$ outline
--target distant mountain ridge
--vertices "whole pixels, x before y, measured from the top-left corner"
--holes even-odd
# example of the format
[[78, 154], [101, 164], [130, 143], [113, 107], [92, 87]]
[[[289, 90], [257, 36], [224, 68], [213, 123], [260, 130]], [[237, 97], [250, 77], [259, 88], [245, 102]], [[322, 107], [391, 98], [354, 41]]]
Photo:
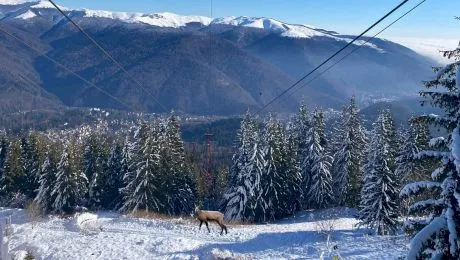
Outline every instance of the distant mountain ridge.
[[[150, 14], [115, 12], [63, 8], [67, 13], [84, 28], [135, 76], [150, 93], [155, 96], [168, 108], [195, 114], [238, 114], [247, 110], [260, 108], [320, 62], [350, 41], [354, 36], [341, 34], [312, 26], [289, 24], [271, 18], [227, 17], [213, 19], [201, 16], [185, 16], [169, 13], [158, 13]], [[313, 84], [274, 104], [271, 111], [291, 111], [303, 100], [313, 107], [318, 106], [339, 108], [353, 93], [363, 99], [389, 96], [398, 97], [415, 95], [421, 87], [421, 81], [430, 76], [432, 61], [400, 45], [387, 40], [375, 39], [328, 73], [318, 78]], [[0, 1], [0, 18], [3, 26], [22, 39], [36, 45], [50, 56], [62, 63], [137, 110], [163, 112], [160, 106], [121, 73], [46, 1], [9, 1]], [[5, 89], [9, 90], [8, 98], [19, 101], [0, 105], [2, 110], [32, 109], [43, 106], [90, 106], [120, 108], [118, 104], [94, 89], [86, 87], [82, 82], [7, 36], [0, 34], [0, 59], [0, 67], [9, 68], [0, 72], [0, 94]], [[35, 93], [42, 93], [33, 105], [16, 105], [26, 103], [18, 93]], [[22, 61], [11, 68], [10, 63], [18, 57]], [[33, 97], [32, 94], [26, 97], [26, 101]]]

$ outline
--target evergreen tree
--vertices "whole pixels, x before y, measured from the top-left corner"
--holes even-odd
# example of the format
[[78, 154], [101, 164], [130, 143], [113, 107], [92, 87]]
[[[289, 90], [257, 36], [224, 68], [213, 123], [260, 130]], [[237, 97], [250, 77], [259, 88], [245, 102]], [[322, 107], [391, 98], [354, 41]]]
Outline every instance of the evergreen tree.
[[56, 148], [52, 145], [48, 145], [45, 154], [45, 158], [44, 162], [41, 167], [38, 180], [39, 186], [36, 197], [35, 197], [34, 201], [38, 203], [45, 211], [49, 211], [52, 209], [52, 205], [54, 200], [54, 198], [51, 194], [56, 183], [57, 171]]
[[[309, 135], [308, 135], [311, 128], [311, 121], [307, 110], [305, 105], [301, 105], [301, 106], [295, 119], [294, 137], [296, 138], [297, 144], [297, 148], [298, 164], [300, 167], [300, 173], [302, 180], [302, 191], [305, 191], [305, 187], [308, 187], [311, 166], [307, 164], [309, 163], [307, 159], [309, 155], [308, 139]], [[306, 194], [302, 193], [302, 197], [304, 198]]]
[[364, 182], [361, 194], [360, 213], [361, 224], [365, 225], [376, 231], [380, 235], [390, 235], [395, 233], [398, 224], [397, 220], [398, 214], [397, 202], [398, 194], [398, 189], [394, 172], [390, 168], [390, 160], [392, 160], [391, 141], [388, 134], [391, 131], [387, 128], [392, 126], [388, 122], [388, 116], [384, 111], [374, 124], [365, 167], [364, 168]]
[[42, 156], [43, 150], [42, 144], [39, 139], [38, 135], [34, 133], [30, 133], [21, 139], [21, 159], [24, 170], [25, 177], [25, 181], [22, 185], [22, 193], [29, 198], [34, 198], [39, 185], [38, 180], [41, 165], [43, 162]]
[[[431, 190], [432, 198], [414, 203], [409, 210], [414, 213], [427, 212], [431, 213], [427, 219], [410, 223], [412, 227], [418, 231], [411, 243], [407, 259], [460, 259], [460, 253], [460, 126], [460, 50], [460, 46], [454, 51], [445, 52], [446, 57], [456, 60], [442, 69], [436, 69], [438, 73], [435, 79], [424, 84], [429, 90], [421, 92], [422, 96], [429, 98], [431, 104], [444, 110], [445, 114], [441, 116], [430, 115], [418, 117], [416, 121], [428, 123], [445, 128], [448, 133], [447, 138], [440, 138], [434, 139], [430, 142], [431, 148], [420, 152], [418, 156], [423, 159], [428, 158], [434, 158], [439, 160], [440, 166], [431, 175], [431, 181], [422, 181], [409, 184], [405, 186], [401, 193], [403, 196], [416, 195], [425, 190]], [[437, 90], [442, 87], [446, 90]]]
[[350, 184], [349, 180], [350, 176], [350, 168], [351, 170], [353, 159], [352, 161], [350, 149], [353, 145], [350, 139], [348, 124], [348, 114], [346, 108], [342, 112], [340, 119], [341, 124], [334, 129], [334, 134], [332, 142], [332, 146], [336, 146], [334, 147], [335, 152], [333, 158], [333, 162], [331, 167], [332, 181], [332, 186], [334, 197], [334, 201], [339, 205], [343, 205], [347, 199], [347, 195], [349, 190]]
[[125, 185], [122, 190], [124, 197], [124, 203], [121, 211], [135, 211], [139, 210], [152, 211], [160, 211], [163, 206], [162, 202], [161, 191], [160, 160], [160, 135], [156, 124], [147, 125], [146, 123], [142, 123], [135, 136], [136, 142], [134, 145], [134, 158], [129, 172], [125, 175], [124, 180]]
[[103, 190], [105, 185], [103, 182], [107, 169], [107, 151], [105, 142], [103, 137], [98, 134], [92, 133], [91, 134], [85, 144], [84, 152], [83, 157], [83, 162], [84, 172], [86, 176], [89, 181], [89, 191], [88, 193], [89, 205], [94, 208], [99, 208], [101, 205], [101, 196], [103, 196]]
[[257, 121], [248, 114], [243, 119], [237, 136], [236, 151], [232, 158], [232, 165], [229, 172], [229, 178], [228, 182], [229, 186], [224, 196], [224, 202], [225, 214], [228, 219], [237, 220], [254, 220], [255, 208], [258, 201], [256, 194], [259, 194], [261, 187], [260, 183], [262, 174], [264, 169], [264, 160], [262, 150], [260, 143], [260, 136]]
[[127, 175], [130, 171], [130, 167], [131, 167], [133, 163], [134, 151], [134, 144], [130, 141], [129, 136], [126, 136], [126, 137], [124, 141], [122, 150], [121, 173], [123, 177]]
[[325, 128], [323, 114], [321, 111], [315, 111], [314, 116], [313, 125], [310, 130], [308, 138], [308, 156], [304, 161], [302, 167], [310, 167], [309, 180], [307, 185], [304, 189], [305, 197], [309, 206], [315, 208], [325, 208], [333, 201], [332, 186], [331, 187], [332, 179], [330, 171], [332, 158], [327, 154], [324, 129]]
[[75, 142], [72, 141], [66, 144], [57, 167], [56, 180], [55, 185], [52, 190], [51, 195], [54, 199], [52, 206], [55, 212], [69, 213], [73, 212], [77, 206], [81, 203], [83, 198], [87, 191], [87, 186], [88, 180], [80, 167], [80, 160], [77, 155], [79, 151]]
[[1, 177], [1, 191], [4, 198], [8, 200], [8, 198], [12, 197], [15, 193], [21, 193], [24, 189], [24, 183], [26, 183], [26, 178], [21, 158], [21, 148], [20, 141], [14, 139], [9, 146], [8, 152], [5, 161], [5, 166], [4, 173]]
[[333, 157], [332, 173], [333, 177], [333, 185], [335, 197], [335, 201], [339, 204], [344, 204], [345, 202], [352, 207], [357, 207], [359, 200], [359, 196], [362, 184], [362, 167], [366, 142], [365, 131], [360, 120], [354, 95], [350, 101], [350, 105], [344, 108], [340, 120], [341, 123], [335, 131], [335, 146], [338, 146]]
[[108, 209], [113, 209], [118, 208], [121, 204], [122, 200], [122, 196], [120, 190], [123, 186], [123, 164], [124, 166], [123, 148], [118, 141], [114, 141], [111, 147], [106, 169], [99, 177], [99, 194], [100, 204], [103, 208]]
[[396, 163], [396, 159], [398, 152], [400, 143], [399, 138], [399, 137], [395, 128], [394, 122], [392, 118], [391, 112], [388, 110], [384, 110], [382, 115], [383, 117], [384, 130], [383, 135], [388, 145], [388, 166], [391, 171], [395, 171], [396, 167], [397, 167]]
[[285, 141], [284, 146], [284, 153], [282, 163], [283, 174], [283, 178], [282, 187], [280, 193], [280, 203], [281, 201], [280, 210], [281, 212], [280, 217], [282, 217], [294, 214], [297, 211], [301, 209], [302, 198], [302, 194], [301, 183], [302, 179], [300, 173], [300, 168], [298, 160], [297, 149], [298, 145], [294, 130], [295, 129], [292, 123], [287, 125]]
[[358, 109], [355, 98], [353, 95], [348, 108], [348, 115], [349, 117], [346, 123], [348, 131], [349, 146], [350, 158], [348, 169], [349, 181], [347, 195], [347, 199], [348, 203], [352, 206], [356, 206], [359, 204], [358, 201], [362, 185], [362, 168], [361, 166], [363, 163], [365, 155], [364, 153], [367, 143], [365, 131], [361, 120], [359, 116]]
[[194, 210], [195, 198], [193, 190], [195, 186], [189, 170], [186, 164], [185, 157], [185, 150], [183, 142], [180, 135], [180, 127], [178, 119], [173, 114], [168, 118], [162, 145], [162, 164], [161, 168], [164, 172], [165, 183], [166, 189], [167, 207], [166, 211], [170, 214], [176, 214], [189, 213]]
[[263, 139], [264, 149], [264, 170], [261, 176], [260, 189], [256, 195], [257, 199], [257, 204], [253, 208], [255, 212], [254, 216], [256, 222], [262, 222], [275, 220], [280, 210], [282, 189], [285, 188], [283, 184], [283, 170], [284, 144], [284, 133], [282, 128], [280, 122], [270, 117], [266, 123]]
[[9, 142], [6, 136], [2, 135], [0, 142], [0, 181], [4, 174], [5, 168], [5, 163], [7, 158], [9, 145]]
[[395, 174], [399, 179], [404, 181], [414, 174], [419, 168], [419, 164], [415, 157], [416, 154], [418, 154], [419, 150], [416, 144], [416, 135], [414, 127], [411, 124], [410, 128], [403, 133], [403, 137], [404, 139], [400, 150], [396, 159], [396, 167]]

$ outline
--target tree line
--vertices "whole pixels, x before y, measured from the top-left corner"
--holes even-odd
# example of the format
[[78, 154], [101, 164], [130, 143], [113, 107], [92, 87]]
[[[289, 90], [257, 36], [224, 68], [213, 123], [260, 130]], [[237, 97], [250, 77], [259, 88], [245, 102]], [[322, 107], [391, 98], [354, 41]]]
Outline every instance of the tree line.
[[150, 123], [140, 122], [132, 131], [109, 134], [96, 128], [87, 129], [89, 133], [83, 138], [76, 138], [71, 134], [59, 137], [33, 132], [21, 137], [3, 135], [0, 144], [0, 194], [2, 205], [21, 207], [31, 201], [38, 203], [45, 212], [70, 213], [81, 207], [93, 209], [120, 210], [127, 212], [141, 210], [161, 212], [172, 215], [190, 213], [194, 207], [197, 192], [195, 178], [187, 161], [183, 142], [181, 138], [178, 117], [170, 116], [167, 120], [157, 119]]

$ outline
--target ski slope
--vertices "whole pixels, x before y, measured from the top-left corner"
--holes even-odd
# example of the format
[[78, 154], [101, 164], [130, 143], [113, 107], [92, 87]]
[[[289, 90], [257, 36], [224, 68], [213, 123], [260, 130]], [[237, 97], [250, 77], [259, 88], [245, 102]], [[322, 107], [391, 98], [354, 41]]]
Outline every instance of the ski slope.
[[[392, 237], [367, 236], [365, 230], [356, 230], [355, 225], [358, 221], [351, 216], [347, 209], [340, 209], [341, 217], [331, 222], [326, 219], [321, 222], [321, 216], [329, 215], [327, 211], [303, 212], [292, 218], [281, 221], [275, 224], [255, 225], [229, 225], [229, 234], [220, 236], [218, 225], [210, 224], [211, 234], [207, 233], [206, 228], [198, 229], [198, 222], [188, 219], [139, 219], [111, 212], [85, 213], [69, 218], [48, 217], [33, 224], [29, 221], [25, 210], [0, 208], [0, 218], [12, 215], [12, 222], [9, 248], [12, 256], [24, 256], [26, 251], [30, 252], [38, 259], [238, 259], [319, 259], [321, 255], [329, 256], [324, 259], [330, 259], [332, 254], [338, 254], [345, 259], [396, 259], [406, 252], [409, 240], [403, 235]], [[334, 223], [334, 230], [328, 251], [326, 244], [326, 236], [320, 233], [320, 223]], [[337, 245], [339, 250], [332, 250], [333, 245]]]

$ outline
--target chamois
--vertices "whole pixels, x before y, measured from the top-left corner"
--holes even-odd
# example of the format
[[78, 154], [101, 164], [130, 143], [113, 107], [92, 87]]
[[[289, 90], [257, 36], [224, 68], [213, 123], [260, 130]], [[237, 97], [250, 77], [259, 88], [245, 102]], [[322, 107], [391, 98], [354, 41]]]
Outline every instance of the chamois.
[[213, 221], [217, 223], [221, 228], [221, 233], [220, 233], [222, 236], [224, 229], [226, 234], [228, 233], [227, 231], [227, 227], [225, 226], [223, 222], [224, 218], [224, 214], [220, 212], [216, 211], [204, 211], [199, 209], [199, 207], [195, 207], [195, 213], [198, 220], [200, 221], [199, 230], [201, 230], [201, 225], [202, 227], [203, 221], [205, 223], [209, 233], [210, 233], [210, 230], [208, 224], [209, 221]]

